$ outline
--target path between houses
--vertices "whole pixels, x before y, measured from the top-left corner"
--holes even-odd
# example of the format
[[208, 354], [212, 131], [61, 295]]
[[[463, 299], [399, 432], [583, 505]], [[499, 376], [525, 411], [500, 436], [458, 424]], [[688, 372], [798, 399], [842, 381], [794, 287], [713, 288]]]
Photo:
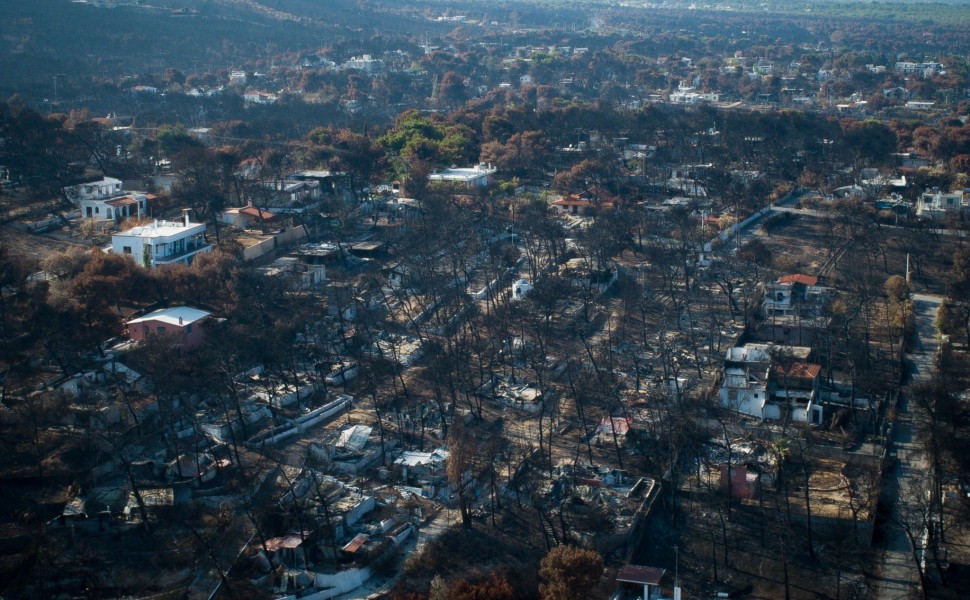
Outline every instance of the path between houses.
[[[893, 428], [891, 450], [896, 452], [898, 464], [887, 475], [884, 481], [884, 498], [891, 503], [891, 515], [886, 526], [885, 538], [881, 546], [876, 572], [873, 597], [877, 600], [907, 600], [920, 597], [918, 578], [908, 539], [900, 523], [899, 494], [909, 481], [922, 477], [927, 468], [927, 460], [918, 442], [919, 431], [913, 413], [915, 409], [908, 404], [904, 390], [899, 402], [898, 415]], [[938, 296], [914, 294], [917, 339], [913, 349], [907, 353], [906, 358], [910, 384], [925, 381], [932, 377], [938, 346], [935, 320], [942, 299]]]

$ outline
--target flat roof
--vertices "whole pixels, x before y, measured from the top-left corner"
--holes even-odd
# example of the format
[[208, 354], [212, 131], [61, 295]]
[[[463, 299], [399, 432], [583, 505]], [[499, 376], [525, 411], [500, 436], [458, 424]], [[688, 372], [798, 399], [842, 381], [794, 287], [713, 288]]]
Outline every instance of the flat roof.
[[462, 181], [468, 182], [497, 172], [495, 168], [483, 165], [477, 165], [477, 166], [465, 168], [456, 168], [454, 167], [433, 173], [429, 176], [429, 180]]
[[406, 451], [402, 452], [400, 456], [394, 461], [397, 464], [411, 467], [436, 463], [444, 462], [449, 455], [448, 451], [442, 449], [438, 449], [432, 452]]
[[266, 540], [266, 549], [270, 552], [276, 552], [282, 549], [293, 549], [299, 547], [302, 543], [302, 537], [298, 534], [291, 534], [282, 536]]
[[185, 306], [180, 306], [156, 310], [141, 317], [128, 321], [128, 325], [151, 321], [159, 321], [173, 325], [187, 325], [205, 318], [211, 315], [209, 312]]
[[362, 242], [356, 243], [351, 246], [352, 250], [365, 251], [374, 251], [379, 249], [384, 246], [384, 242], [378, 241], [366, 241]]
[[205, 231], [205, 223], [191, 223], [186, 224], [182, 221], [169, 221], [161, 220], [148, 225], [138, 226], [114, 235], [125, 237], [141, 237], [145, 238], [166, 237], [184, 233], [196, 229], [200, 232]]
[[289, 177], [292, 178], [304, 177], [311, 178], [325, 178], [330, 177], [335, 174], [328, 170], [303, 170], [290, 174]]

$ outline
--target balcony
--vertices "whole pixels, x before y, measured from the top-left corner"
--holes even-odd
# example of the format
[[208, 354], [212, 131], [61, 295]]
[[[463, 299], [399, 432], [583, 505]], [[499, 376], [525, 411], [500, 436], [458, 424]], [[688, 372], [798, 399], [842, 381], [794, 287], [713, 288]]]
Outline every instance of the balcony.
[[187, 263], [191, 262], [191, 257], [196, 254], [202, 252], [207, 252], [212, 250], [212, 245], [202, 241], [195, 244], [186, 244], [181, 250], [174, 253], [163, 256], [157, 256], [153, 257], [153, 264], [157, 266], [170, 264]]

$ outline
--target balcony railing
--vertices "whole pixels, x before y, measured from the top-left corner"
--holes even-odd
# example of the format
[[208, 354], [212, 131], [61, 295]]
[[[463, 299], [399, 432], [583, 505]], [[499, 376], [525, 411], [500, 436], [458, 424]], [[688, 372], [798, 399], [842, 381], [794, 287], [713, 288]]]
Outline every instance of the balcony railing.
[[205, 242], [202, 242], [197, 244], [187, 244], [184, 250], [177, 253], [164, 256], [155, 256], [153, 260], [155, 265], [168, 264], [179, 262], [183, 259], [198, 252], [207, 251], [212, 250], [212, 245]]

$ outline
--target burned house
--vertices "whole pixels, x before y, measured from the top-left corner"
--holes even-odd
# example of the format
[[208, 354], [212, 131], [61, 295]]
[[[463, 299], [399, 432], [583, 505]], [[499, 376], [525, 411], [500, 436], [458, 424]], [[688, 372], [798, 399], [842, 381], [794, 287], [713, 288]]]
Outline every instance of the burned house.
[[764, 419], [780, 420], [784, 418], [794, 421], [821, 424], [823, 413], [819, 397], [821, 366], [808, 361], [811, 352], [809, 348], [790, 346], [777, 346], [766, 344], [746, 344], [742, 346], [730, 348], [726, 354], [724, 376], [720, 391], [721, 405], [743, 414]]
[[404, 489], [426, 498], [437, 498], [447, 486], [445, 474], [445, 464], [450, 452], [442, 448], [430, 452], [410, 451], [404, 451], [395, 459], [394, 464], [400, 471], [401, 479], [404, 483]]
[[546, 487], [542, 497], [551, 519], [554, 514], [558, 518], [568, 539], [561, 541], [581, 545], [595, 550], [603, 554], [610, 554], [637, 542], [642, 527], [660, 490], [660, 484], [649, 478], [632, 477], [624, 470], [611, 468], [574, 465], [570, 463], [562, 463], [554, 469], [553, 478]]

